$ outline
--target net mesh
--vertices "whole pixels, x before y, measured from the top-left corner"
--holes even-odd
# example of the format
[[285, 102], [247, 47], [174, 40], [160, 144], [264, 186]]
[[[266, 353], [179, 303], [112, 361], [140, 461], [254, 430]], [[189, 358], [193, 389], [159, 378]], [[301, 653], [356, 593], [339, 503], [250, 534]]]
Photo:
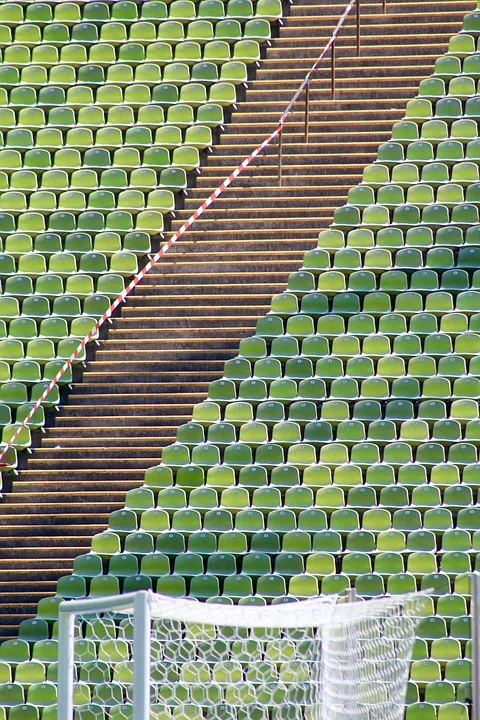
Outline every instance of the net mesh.
[[[151, 716], [159, 720], [340, 720], [342, 716], [358, 720], [400, 720], [403, 716], [409, 664], [416, 631], [420, 596], [394, 597], [356, 603], [343, 603], [334, 597], [266, 607], [228, 606], [172, 599], [151, 594], [150, 688]], [[76, 682], [74, 703], [76, 720], [99, 720], [108, 716], [116, 720], [131, 720], [133, 698], [133, 654], [134, 616], [127, 612], [76, 615], [77, 637], [75, 643]]]

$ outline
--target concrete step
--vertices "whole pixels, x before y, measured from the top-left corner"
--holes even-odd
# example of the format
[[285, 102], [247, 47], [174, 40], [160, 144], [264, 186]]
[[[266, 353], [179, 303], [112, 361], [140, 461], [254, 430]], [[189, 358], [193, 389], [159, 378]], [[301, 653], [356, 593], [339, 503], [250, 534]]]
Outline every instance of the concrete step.
[[[163, 446], [174, 442], [176, 438], [176, 426], [148, 428], [149, 432], [144, 428], [134, 428], [127, 433], [124, 429], [119, 429], [115, 436], [115, 428], [110, 428], [108, 434], [98, 437], [98, 428], [93, 427], [79, 439], [73, 432], [70, 436], [65, 430], [54, 435], [49, 432], [49, 437], [42, 443], [42, 451], [47, 452], [59, 451], [64, 452], [70, 451], [80, 453], [87, 449], [98, 449], [110, 452], [114, 449], [125, 449], [126, 444], [132, 451], [138, 449], [150, 456]], [[117, 480], [111, 480], [112, 485], [117, 486]], [[102, 480], [102, 487], [106, 483]]]

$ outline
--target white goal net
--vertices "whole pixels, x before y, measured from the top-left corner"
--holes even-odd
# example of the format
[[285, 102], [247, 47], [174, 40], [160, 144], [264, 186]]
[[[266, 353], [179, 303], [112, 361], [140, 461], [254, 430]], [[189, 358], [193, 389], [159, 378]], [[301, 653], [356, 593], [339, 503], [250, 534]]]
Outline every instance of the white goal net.
[[332, 596], [269, 606], [232, 606], [166, 597], [146, 591], [109, 598], [65, 601], [60, 604], [58, 720], [92, 720], [107, 717], [117, 720], [301, 720], [402, 720], [409, 667], [421, 603], [422, 595], [388, 597], [353, 603]]

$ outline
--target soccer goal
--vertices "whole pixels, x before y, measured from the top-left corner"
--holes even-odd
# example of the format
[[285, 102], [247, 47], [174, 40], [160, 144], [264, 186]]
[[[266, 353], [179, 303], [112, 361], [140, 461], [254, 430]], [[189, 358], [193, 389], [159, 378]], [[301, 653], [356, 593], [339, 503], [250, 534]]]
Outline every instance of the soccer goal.
[[[104, 709], [115, 720], [307, 720], [402, 720], [409, 667], [423, 595], [419, 594], [381, 598], [348, 603], [335, 596], [267, 606], [204, 603], [162, 596], [146, 590], [114, 597], [64, 601], [59, 606], [59, 657], [58, 720], [104, 717]], [[75, 678], [92, 684], [93, 696], [83, 700]], [[109, 670], [108, 682], [102, 682], [102, 667]]]

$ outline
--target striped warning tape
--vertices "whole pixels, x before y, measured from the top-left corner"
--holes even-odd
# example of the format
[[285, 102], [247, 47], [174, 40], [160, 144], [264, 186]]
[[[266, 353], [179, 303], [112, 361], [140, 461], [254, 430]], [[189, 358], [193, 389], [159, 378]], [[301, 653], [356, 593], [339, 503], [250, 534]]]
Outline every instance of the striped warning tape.
[[18, 426], [11, 438], [2, 448], [0, 455], [0, 467], [9, 465], [4, 460], [6, 453], [15, 443], [23, 429], [27, 426], [36, 411], [42, 404], [52, 390], [72, 365], [74, 361], [96, 335], [101, 326], [110, 318], [117, 307], [121, 305], [136, 286], [151, 270], [154, 266], [196, 221], [251, 163], [275, 138], [279, 136], [295, 104], [315, 70], [335, 40], [340, 29], [358, 0], [351, 0], [344, 11], [324, 48], [304, 78], [282, 114], [274, 131], [258, 145], [191, 215], [136, 275], [112, 303], [87, 334], [79, 343], [76, 349], [45, 388], [24, 419]]

